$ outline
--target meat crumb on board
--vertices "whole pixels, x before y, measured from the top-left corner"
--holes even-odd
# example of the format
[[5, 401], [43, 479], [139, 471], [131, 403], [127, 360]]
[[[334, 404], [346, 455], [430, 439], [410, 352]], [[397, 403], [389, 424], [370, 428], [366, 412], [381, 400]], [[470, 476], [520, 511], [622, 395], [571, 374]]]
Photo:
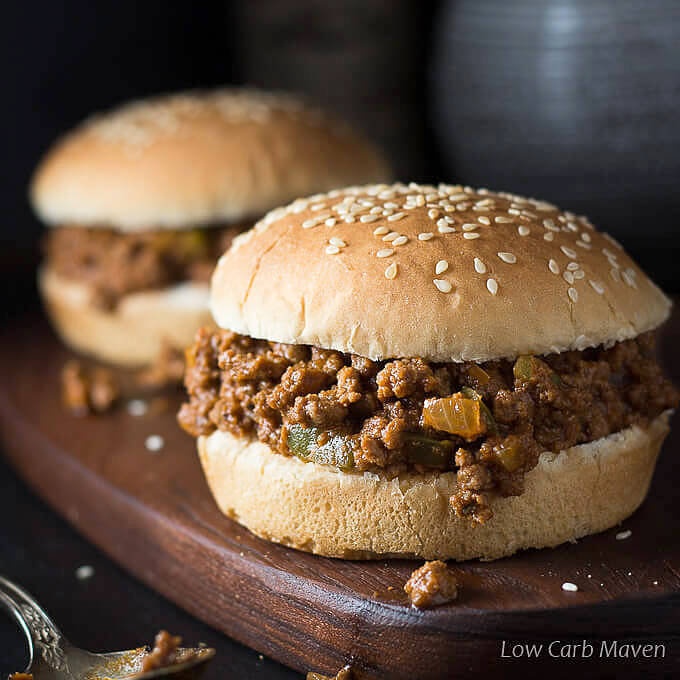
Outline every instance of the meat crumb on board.
[[412, 573], [404, 588], [410, 599], [412, 605], [417, 608], [428, 608], [447, 603], [456, 599], [458, 594], [458, 583], [456, 578], [443, 561], [436, 560], [427, 562]]
[[62, 400], [67, 409], [72, 413], [80, 416], [95, 412], [105, 412], [113, 406], [119, 397], [120, 387], [112, 371], [103, 367], [87, 368], [80, 362], [76, 360], [68, 360], [63, 367], [61, 375], [62, 393]]

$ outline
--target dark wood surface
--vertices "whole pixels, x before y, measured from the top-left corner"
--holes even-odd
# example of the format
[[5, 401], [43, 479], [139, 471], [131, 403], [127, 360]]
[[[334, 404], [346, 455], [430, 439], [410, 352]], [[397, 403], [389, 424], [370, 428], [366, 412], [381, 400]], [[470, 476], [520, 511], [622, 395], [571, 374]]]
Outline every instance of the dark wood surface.
[[[622, 527], [633, 530], [631, 538], [617, 542], [614, 529], [553, 550], [527, 552], [493, 563], [466, 562], [455, 567], [463, 586], [458, 603], [422, 613], [409, 608], [400, 588], [417, 562], [350, 562], [316, 557], [263, 542], [219, 513], [203, 480], [192, 440], [174, 425], [174, 410], [182, 395], [170, 395], [166, 410], [138, 418], [121, 409], [106, 415], [79, 419], [66, 414], [59, 403], [58, 374], [67, 355], [39, 317], [28, 317], [0, 335], [0, 419], [5, 448], [14, 467], [43, 498], [102, 550], [147, 584], [200, 619], [267, 656], [296, 669], [332, 672], [351, 659], [364, 677], [424, 678], [511, 674], [527, 668], [560, 677], [579, 672], [599, 677], [680, 673], [680, 524], [677, 453], [680, 443], [677, 432], [667, 441], [647, 503]], [[501, 658], [502, 642], [548, 643], [553, 640], [616, 640], [666, 645], [665, 657], [648, 660], [554, 659], [545, 655], [531, 662]], [[680, 318], [676, 316], [665, 332], [663, 346], [669, 360], [680, 337]], [[150, 453], [143, 444], [149, 434], [160, 434], [166, 439], [162, 452]], [[121, 600], [129, 612], [126, 593], [112, 591], [112, 608]], [[565, 593], [560, 587], [565, 580], [579, 584], [578, 593]], [[676, 380], [680, 373], [677, 360], [668, 365]]]

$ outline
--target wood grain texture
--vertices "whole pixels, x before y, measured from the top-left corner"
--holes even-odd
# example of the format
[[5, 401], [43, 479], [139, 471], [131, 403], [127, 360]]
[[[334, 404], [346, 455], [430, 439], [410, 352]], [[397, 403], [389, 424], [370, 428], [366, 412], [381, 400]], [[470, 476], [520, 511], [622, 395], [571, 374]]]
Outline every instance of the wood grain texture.
[[[104, 551], [146, 583], [203, 620], [249, 646], [300, 671], [313, 669], [331, 673], [351, 659], [362, 677], [419, 678], [472, 677], [482, 672], [508, 672], [514, 661], [500, 658], [501, 640], [532, 642], [615, 639], [666, 644], [666, 657], [643, 661], [586, 659], [578, 661], [578, 670], [603, 668], [602, 675], [639, 668], [641, 678], [657, 672], [680, 672], [680, 503], [676, 480], [680, 439], [676, 431], [666, 443], [648, 502], [623, 526], [633, 532], [628, 540], [616, 541], [617, 528], [553, 550], [527, 552], [493, 563], [470, 562], [453, 566], [463, 586], [459, 602], [423, 613], [409, 608], [401, 587], [417, 563], [404, 561], [366, 563], [334, 560], [306, 554], [263, 542], [218, 512], [202, 476], [193, 441], [174, 424], [174, 412], [182, 394], [169, 394], [167, 410], [135, 418], [121, 408], [109, 414], [79, 419], [66, 414], [59, 403], [59, 370], [68, 355], [41, 320], [30, 316], [0, 335], [0, 422], [6, 449], [15, 467], [40, 495]], [[535, 671], [548, 670], [555, 678], [574, 674], [574, 662], [544, 656], [531, 665]], [[665, 332], [663, 344], [670, 359], [680, 336], [680, 317], [676, 314]], [[161, 452], [151, 454], [143, 444], [149, 434], [162, 434], [166, 443]], [[563, 581], [578, 583], [578, 593], [561, 591]], [[680, 363], [672, 360], [669, 371], [678, 379]]]

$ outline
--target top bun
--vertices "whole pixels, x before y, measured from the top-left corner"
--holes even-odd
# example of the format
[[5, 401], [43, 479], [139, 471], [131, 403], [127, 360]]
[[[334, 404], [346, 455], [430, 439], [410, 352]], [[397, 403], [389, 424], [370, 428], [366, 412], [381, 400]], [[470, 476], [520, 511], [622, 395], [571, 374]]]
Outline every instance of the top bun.
[[31, 185], [31, 199], [37, 214], [50, 225], [69, 222], [133, 231], [154, 228], [175, 228], [261, 216], [268, 210], [293, 198], [355, 182], [372, 182], [389, 180], [389, 168], [377, 149], [340, 122], [290, 96], [247, 90], [223, 90], [178, 94], [130, 103], [105, 114], [92, 117], [56, 143], [38, 167]]
[[559, 209], [549, 203], [508, 194], [448, 185], [430, 186], [396, 184], [353, 187], [303, 199], [272, 212], [239, 238], [220, 260], [212, 279], [211, 310], [219, 327], [271, 341], [313, 345], [381, 360], [398, 357], [421, 356], [432, 361], [480, 361], [582, 349], [632, 338], [661, 324], [669, 314], [671, 303], [609, 235], [597, 232], [587, 219]]

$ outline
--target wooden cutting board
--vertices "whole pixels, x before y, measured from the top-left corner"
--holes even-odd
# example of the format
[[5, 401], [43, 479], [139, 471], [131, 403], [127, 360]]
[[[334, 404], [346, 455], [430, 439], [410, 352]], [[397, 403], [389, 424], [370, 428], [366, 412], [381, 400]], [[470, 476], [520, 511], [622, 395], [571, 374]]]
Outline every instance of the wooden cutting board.
[[[469, 562], [454, 566], [462, 584], [461, 598], [454, 604], [423, 612], [410, 608], [401, 587], [418, 562], [400, 561], [353, 562], [313, 556], [262, 541], [219, 513], [204, 482], [192, 439], [179, 430], [173, 418], [182, 393], [168, 394], [165, 408], [136, 418], [123, 407], [104, 415], [81, 418], [70, 416], [60, 405], [59, 372], [68, 356], [40, 317], [27, 317], [0, 333], [0, 422], [5, 448], [17, 470], [39, 494], [93, 542], [140, 579], [199, 618], [258, 651], [300, 671], [315, 670], [332, 673], [350, 660], [363, 678], [400, 678], [474, 677], [484, 673], [513, 673], [525, 667], [560, 677], [596, 669], [600, 678], [639, 668], [640, 678], [659, 673], [680, 673], [680, 496], [680, 429], [667, 440], [648, 501], [624, 526], [552, 550], [530, 551], [494, 563]], [[601, 640], [635, 644], [665, 645], [665, 656], [645, 659], [600, 658]], [[551, 658], [547, 646], [553, 640], [563, 641], [551, 651], [562, 653], [562, 643], [587, 641], [596, 649], [590, 658], [575, 650], [576, 658]], [[663, 345], [670, 359], [680, 338], [680, 318], [676, 315], [665, 331]], [[537, 659], [507, 658], [514, 644], [544, 644]], [[155, 454], [144, 447], [147, 436], [160, 433], [166, 444]], [[565, 580], [579, 585], [578, 593], [561, 590]], [[680, 361], [668, 363], [675, 380], [680, 376]], [[615, 539], [622, 527], [633, 532], [627, 540]]]

